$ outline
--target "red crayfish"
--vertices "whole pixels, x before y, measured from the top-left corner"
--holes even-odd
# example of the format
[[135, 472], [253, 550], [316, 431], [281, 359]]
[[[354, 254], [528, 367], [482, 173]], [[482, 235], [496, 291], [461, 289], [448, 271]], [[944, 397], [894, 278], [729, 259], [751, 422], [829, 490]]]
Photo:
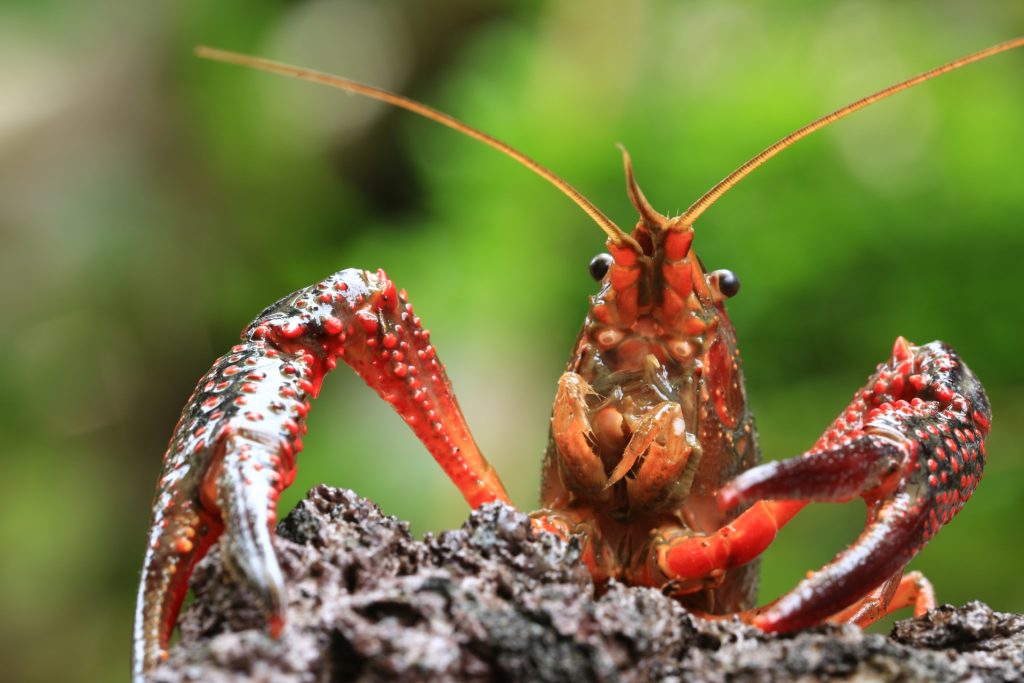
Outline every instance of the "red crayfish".
[[[1024, 44], [1022, 37], [970, 55], [880, 91], [811, 123], [772, 145], [724, 179], [681, 215], [669, 219], [652, 208], [637, 185], [628, 154], [623, 149], [628, 195], [640, 218], [631, 234], [623, 231], [567, 183], [511, 147], [436, 110], [391, 93], [333, 76], [203, 47], [200, 55], [318, 82], [389, 102], [481, 140], [541, 175], [585, 210], [606, 233], [608, 250], [589, 265], [600, 284], [556, 392], [542, 482], [541, 510], [533, 514], [536, 529], [577, 538], [594, 579], [660, 587], [705, 614], [736, 614], [767, 631], [793, 630], [828, 620], [867, 624], [893, 609], [913, 604], [919, 614], [935, 603], [928, 581], [916, 573], [902, 574], [907, 563], [971, 496], [982, 474], [991, 415], [988, 399], [979, 381], [949, 346], [939, 341], [918, 346], [898, 337], [892, 352], [813, 446], [799, 457], [761, 465], [756, 432], [746, 401], [736, 339], [723, 302], [738, 292], [739, 280], [728, 270], [707, 271], [692, 249], [694, 222], [715, 200], [760, 164], [797, 140], [869, 104], [956, 68]], [[429, 336], [405, 294], [383, 272], [345, 269], [268, 306], [242, 333], [242, 341], [214, 363], [187, 403], [166, 451], [140, 583], [134, 629], [133, 674], [138, 679], [163, 658], [195, 565], [220, 538], [223, 559], [258, 597], [275, 637], [285, 624], [286, 589], [272, 544], [279, 493], [292, 483], [310, 401], [339, 360], [348, 364], [401, 415], [473, 507], [493, 501], [510, 502], [505, 489], [472, 438]], [[868, 503], [868, 523], [856, 542], [782, 598], [755, 610], [757, 558], [787, 521], [810, 501], [847, 501], [857, 496]]]

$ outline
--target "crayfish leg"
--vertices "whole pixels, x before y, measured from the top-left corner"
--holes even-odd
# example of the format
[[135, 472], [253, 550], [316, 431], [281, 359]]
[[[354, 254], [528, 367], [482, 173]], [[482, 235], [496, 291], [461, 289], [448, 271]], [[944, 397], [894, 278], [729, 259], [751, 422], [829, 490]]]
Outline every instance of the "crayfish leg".
[[936, 606], [936, 599], [934, 589], [930, 581], [920, 572], [915, 571], [903, 574], [902, 569], [869, 594], [845, 609], [829, 618], [828, 621], [836, 623], [849, 623], [865, 628], [891, 613], [909, 606], [914, 606], [914, 616], [919, 617]]
[[595, 451], [596, 439], [589, 415], [590, 411], [586, 397], [594, 393], [589, 384], [577, 373], [567, 372], [560, 377], [552, 413], [552, 436], [560, 456], [557, 463], [566, 489], [582, 493], [593, 499], [601, 498], [609, 484], [604, 463]]
[[614, 549], [604, 542], [598, 526], [594, 521], [598, 510], [586, 505], [581, 505], [571, 509], [544, 509], [531, 513], [531, 522], [535, 533], [551, 533], [567, 541], [571, 539], [579, 544], [581, 560], [588, 570], [596, 585], [602, 584], [614, 575], [618, 564]]
[[771, 544], [780, 529], [806, 505], [806, 501], [759, 501], [739, 515], [733, 522], [708, 535], [699, 535], [680, 527], [666, 528], [656, 535], [650, 544], [649, 577], [644, 583], [656, 584], [671, 581], [677, 584], [680, 593], [689, 592], [716, 585], [726, 571], [754, 560]]

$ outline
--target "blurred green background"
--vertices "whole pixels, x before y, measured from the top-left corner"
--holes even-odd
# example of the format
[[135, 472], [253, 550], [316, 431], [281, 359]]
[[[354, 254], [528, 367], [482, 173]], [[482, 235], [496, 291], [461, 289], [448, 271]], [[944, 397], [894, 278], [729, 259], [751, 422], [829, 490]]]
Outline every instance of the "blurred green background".
[[[628, 145], [647, 196], [664, 213], [682, 210], [717, 179], [774, 139], [832, 108], [949, 59], [1022, 33], [1022, 3], [669, 1], [355, 0], [172, 2], [1, 0], [0, 10], [0, 374], [5, 379], [0, 418], [0, 656], [8, 680], [123, 680], [127, 675], [132, 604], [161, 453], [194, 382], [265, 305], [342, 267], [386, 268], [430, 326], [477, 438], [523, 509], [533, 508], [553, 391], [593, 288], [586, 262], [604, 247], [600, 231], [564, 197], [498, 153], [432, 124], [363, 99], [192, 58], [195, 43], [247, 51], [365, 80], [419, 98], [510, 142], [565, 177], [622, 225], [633, 224], [615, 141]], [[995, 416], [986, 478], [968, 508], [910, 565], [929, 573], [943, 601], [986, 600], [998, 609], [1023, 611], [1021, 505], [1024, 500], [1024, 366], [1020, 295], [1024, 286], [1024, 51], [970, 67], [870, 109], [790, 149], [723, 199], [698, 222], [697, 247], [707, 265], [735, 269], [745, 286], [730, 308], [743, 350], [749, 391], [768, 458], [793, 455], [810, 445], [902, 333], [918, 343], [942, 338], [955, 346], [989, 388]], [[284, 511], [319, 481], [352, 487], [423, 532], [458, 526], [468, 510], [424, 450], [373, 394], [343, 369], [330, 378], [312, 416], [297, 481], [280, 504]], [[863, 519], [863, 505], [816, 506], [785, 530], [764, 561], [762, 598], [773, 598], [854, 538]]]

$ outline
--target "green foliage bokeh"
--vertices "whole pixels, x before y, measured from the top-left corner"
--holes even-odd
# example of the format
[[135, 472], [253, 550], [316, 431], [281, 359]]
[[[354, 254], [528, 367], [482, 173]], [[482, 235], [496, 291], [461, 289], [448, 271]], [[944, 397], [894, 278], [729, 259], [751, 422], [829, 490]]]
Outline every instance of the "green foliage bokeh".
[[[409, 94], [498, 136], [568, 179], [622, 226], [632, 224], [616, 141], [629, 147], [647, 197], [664, 213], [680, 211], [725, 173], [781, 135], [840, 105], [919, 71], [1022, 32], [1024, 8], [1018, 3], [840, 1], [821, 3], [451, 0], [159, 3], [101, 0], [92, 4], [0, 2], [0, 298], [2, 302], [0, 508], [0, 651], [14, 680], [113, 680], [126, 677], [132, 605], [160, 456], [192, 384], [266, 304], [341, 267], [384, 268], [410, 295], [445, 361], [471, 426], [521, 507], [533, 507], [553, 391], [594, 287], [585, 265], [604, 246], [600, 231], [562, 195], [496, 152], [408, 114], [323, 89], [194, 59], [190, 49], [201, 42], [332, 71]], [[952, 74], [855, 116], [785, 152], [723, 199], [699, 221], [696, 246], [707, 266], [736, 270], [744, 288], [731, 306], [766, 457], [792, 456], [812, 443], [901, 334], [919, 343], [942, 338], [955, 346], [988, 387], [995, 415], [986, 476], [974, 501], [911, 565], [929, 574], [944, 602], [984, 599], [998, 609], [1022, 611], [1020, 505], [1024, 497], [1024, 370], [1021, 308], [1024, 205], [1024, 54], [1009, 54]], [[313, 411], [297, 480], [280, 503], [284, 512], [316, 482], [352, 487], [423, 532], [460, 525], [467, 507], [427, 454], [382, 402], [343, 369], [329, 379]], [[762, 598], [776, 596], [853, 539], [863, 519], [862, 505], [815, 506], [785, 530], [764, 561]]]

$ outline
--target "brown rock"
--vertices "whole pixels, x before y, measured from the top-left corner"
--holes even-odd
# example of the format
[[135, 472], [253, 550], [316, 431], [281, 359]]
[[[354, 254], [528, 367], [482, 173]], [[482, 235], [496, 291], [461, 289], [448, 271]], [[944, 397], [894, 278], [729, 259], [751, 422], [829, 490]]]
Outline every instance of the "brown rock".
[[181, 636], [168, 661], [152, 674], [153, 681], [278, 681], [283, 682], [372, 681], [772, 681], [838, 679], [872, 681], [1017, 681], [1024, 669], [1024, 617], [998, 613], [977, 601], [960, 608], [944, 606], [919, 619], [900, 621], [889, 638], [850, 627], [822, 627], [788, 636], [770, 636], [735, 621], [706, 621], [695, 617], [658, 591], [614, 584], [598, 598], [575, 545], [549, 536], [534, 537], [527, 516], [496, 503], [475, 511], [461, 529], [416, 541], [406, 525], [350, 491], [318, 486], [279, 525], [276, 547], [289, 587], [288, 626], [279, 641], [265, 635], [263, 617], [245, 592], [224, 570], [216, 550], [197, 568], [192, 582], [196, 597], [181, 619]]

